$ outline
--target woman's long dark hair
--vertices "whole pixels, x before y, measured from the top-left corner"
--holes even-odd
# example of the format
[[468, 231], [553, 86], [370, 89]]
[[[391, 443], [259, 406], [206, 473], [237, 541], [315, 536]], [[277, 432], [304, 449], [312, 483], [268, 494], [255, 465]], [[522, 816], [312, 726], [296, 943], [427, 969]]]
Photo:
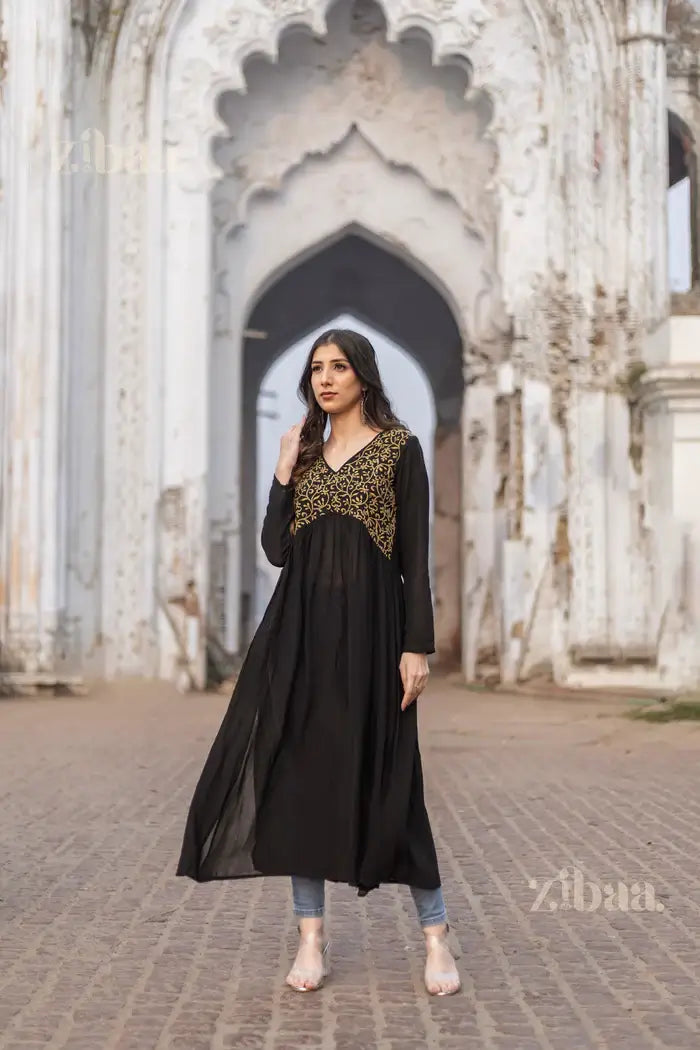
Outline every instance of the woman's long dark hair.
[[318, 459], [322, 452], [323, 439], [328, 413], [319, 405], [313, 392], [311, 380], [313, 356], [318, 347], [334, 344], [342, 350], [366, 391], [364, 410], [368, 425], [376, 429], [388, 429], [404, 425], [395, 414], [383, 387], [373, 346], [365, 336], [352, 330], [339, 328], [326, 330], [313, 342], [298, 387], [299, 397], [306, 406], [306, 419], [301, 431], [299, 454], [291, 475], [294, 482]]

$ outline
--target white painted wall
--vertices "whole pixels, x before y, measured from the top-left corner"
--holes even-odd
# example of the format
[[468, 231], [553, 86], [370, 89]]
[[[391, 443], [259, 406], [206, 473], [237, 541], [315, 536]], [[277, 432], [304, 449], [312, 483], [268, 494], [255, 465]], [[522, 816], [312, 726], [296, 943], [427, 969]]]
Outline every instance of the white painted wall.
[[[560, 680], [582, 682], [589, 672], [573, 665], [572, 650], [599, 645], [621, 649], [658, 641], [658, 667], [595, 671], [635, 681], [694, 682], [698, 672], [700, 610], [689, 579], [698, 509], [686, 477], [697, 446], [697, 335], [689, 319], [670, 319], [665, 139], [668, 93], [661, 4], [564, 5], [555, 23], [548, 0], [454, 0], [408, 0], [384, 5], [385, 28], [322, 0], [243, 0], [233, 13], [229, 0], [133, 0], [97, 45], [90, 79], [70, 52], [69, 5], [61, 0], [26, 0], [10, 9], [5, 25], [10, 61], [1, 99], [3, 404], [1, 643], [23, 654], [27, 666], [58, 661], [57, 624], [76, 623], [80, 654], [103, 674], [173, 674], [178, 648], [159, 603], [192, 575], [207, 594], [209, 526], [215, 520], [231, 535], [231, 596], [235, 605], [240, 454], [240, 357], [235, 354], [250, 305], [277, 275], [353, 222], [386, 244], [442, 291], [464, 333], [470, 385], [462, 417], [464, 470], [462, 586], [464, 671], [471, 676], [490, 658], [511, 678], [549, 658]], [[95, 175], [68, 189], [51, 168], [51, 139], [81, 135], [84, 121], [106, 120], [107, 140], [122, 150], [146, 149], [146, 171]], [[216, 112], [220, 95], [244, 88], [240, 144], [233, 149], [223, 216], [210, 214], [210, 191], [223, 172], [211, 160], [212, 138], [231, 134]], [[642, 362], [643, 454], [638, 465], [628, 455], [634, 420], [627, 371], [629, 364]], [[677, 91], [684, 121], [695, 121], [689, 84]], [[502, 361], [512, 365], [508, 391], [498, 388]], [[463, 107], [456, 66], [470, 70]], [[212, 462], [211, 427], [227, 453]]]

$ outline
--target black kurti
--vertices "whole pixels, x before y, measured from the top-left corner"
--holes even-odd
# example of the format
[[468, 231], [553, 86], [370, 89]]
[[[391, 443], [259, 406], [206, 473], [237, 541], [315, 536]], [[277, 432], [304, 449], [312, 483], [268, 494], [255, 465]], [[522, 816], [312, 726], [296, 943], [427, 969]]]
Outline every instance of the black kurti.
[[428, 564], [429, 486], [421, 446], [416, 436], [401, 425], [381, 432], [335, 471], [321, 455], [295, 485], [272, 481], [260, 542], [270, 562], [283, 570], [247, 653], [226, 712], [191, 801], [177, 873], [201, 881], [260, 875], [297, 875], [350, 883], [363, 894], [387, 881], [431, 889], [440, 885], [435, 849], [424, 800], [415, 703], [400, 711], [403, 689], [399, 668], [401, 652], [434, 653], [433, 618]]

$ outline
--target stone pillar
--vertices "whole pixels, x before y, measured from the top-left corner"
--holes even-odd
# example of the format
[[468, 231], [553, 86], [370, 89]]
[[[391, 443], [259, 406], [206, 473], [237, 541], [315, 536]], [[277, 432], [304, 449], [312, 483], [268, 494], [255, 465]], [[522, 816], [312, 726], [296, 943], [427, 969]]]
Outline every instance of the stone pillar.
[[688, 364], [670, 365], [649, 370], [640, 381], [640, 404], [646, 415], [666, 419], [668, 424], [667, 438], [671, 440], [672, 450], [671, 459], [663, 464], [655, 456], [657, 471], [665, 470], [667, 483], [664, 490], [669, 498], [668, 510], [679, 525], [700, 529], [700, 490], [693, 480], [700, 462], [700, 362], [694, 365]]
[[462, 415], [463, 465], [462, 511], [464, 525], [462, 565], [462, 668], [467, 681], [475, 680], [478, 665], [493, 667], [498, 664], [499, 634], [495, 613], [496, 551], [500, 545], [496, 531], [495, 497], [496, 481], [496, 440], [495, 383], [479, 380], [466, 388]]
[[659, 670], [671, 687], [696, 688], [700, 676], [700, 492], [694, 481], [700, 456], [700, 317], [672, 318], [671, 331], [670, 363], [647, 370], [641, 377], [637, 389], [638, 405], [643, 421], [643, 462], [645, 489], [645, 511], [653, 538], [654, 591], [653, 604], [658, 624], [659, 650], [658, 658]]
[[572, 341], [577, 358], [586, 364], [573, 373], [574, 384], [567, 402], [567, 430], [569, 469], [568, 536], [570, 547], [571, 579], [567, 648], [571, 661], [597, 674], [601, 666], [620, 662], [649, 667], [655, 661], [656, 635], [649, 617], [649, 579], [643, 550], [644, 529], [639, 520], [640, 484], [630, 452], [630, 409], [620, 381], [631, 362], [643, 358], [668, 311], [666, 224], [667, 171], [664, 6], [662, 0], [636, 0], [626, 6], [626, 18], [618, 35], [622, 139], [618, 168], [615, 148], [605, 152], [626, 187], [621, 206], [625, 219], [623, 236], [609, 248], [622, 244], [618, 269], [621, 274], [617, 321], [606, 319], [606, 311], [593, 302], [590, 327], [574, 329]]
[[623, 74], [625, 78], [628, 116], [626, 157], [628, 178], [627, 224], [628, 229], [627, 292], [632, 317], [639, 319], [646, 330], [668, 316], [667, 213], [667, 185], [668, 181], [665, 4], [664, 0], [637, 0], [627, 5], [626, 22], [620, 41]]
[[[241, 465], [241, 552], [242, 556], [241, 573], [240, 636], [236, 624], [227, 624], [227, 644], [232, 650], [247, 647], [252, 639], [255, 627], [254, 618], [258, 554], [259, 545], [257, 511], [257, 450], [258, 446], [257, 403], [260, 391], [259, 368], [249, 361], [244, 368], [245, 386], [239, 414], [231, 410], [233, 420], [241, 419], [241, 438], [243, 449]], [[248, 342], [248, 353], [254, 353], [251, 349]], [[231, 348], [232, 353], [237, 352], [236, 348]]]
[[53, 668], [64, 598], [65, 545], [63, 532], [64, 466], [61, 456], [63, 389], [62, 233], [65, 189], [58, 163], [66, 133], [64, 102], [68, 66], [69, 8], [62, 0], [27, 0], [4, 6], [4, 30], [6, 42], [6, 77], [2, 89], [2, 164], [5, 225], [1, 247], [5, 297], [2, 304], [4, 340], [3, 354], [2, 531], [0, 554], [2, 580], [0, 642], [7, 657], [27, 671]]
[[69, 203], [70, 221], [66, 223], [68, 243], [64, 255], [64, 301], [67, 315], [66, 332], [67, 345], [64, 443], [62, 453], [67, 469], [66, 504], [66, 608], [70, 631], [69, 667], [90, 677], [103, 674], [102, 575], [100, 569], [103, 542], [102, 509], [104, 446], [104, 382], [105, 311], [107, 246], [113, 242], [108, 234], [108, 186], [117, 177], [115, 150], [102, 148], [108, 135], [107, 99], [103, 95], [98, 77], [85, 76], [86, 61], [75, 46], [70, 100], [71, 129], [61, 162], [61, 175]]
[[[161, 596], [166, 596], [192, 579], [203, 603], [208, 595], [208, 547], [209, 497], [207, 485], [210, 434], [207, 411], [210, 387], [209, 349], [212, 339], [211, 306], [211, 219], [209, 205], [209, 185], [202, 180], [193, 190], [173, 178], [165, 184], [165, 222], [169, 223], [169, 246], [177, 261], [169, 266], [162, 284], [165, 304], [164, 344], [169, 349], [163, 367], [163, 428], [161, 433], [162, 481], [165, 490], [177, 492], [182, 514], [172, 538], [170, 553], [163, 544], [159, 551], [157, 587]], [[161, 677], [173, 678], [179, 655], [177, 641], [162, 623], [158, 643]], [[203, 637], [194, 680], [200, 687], [205, 682], [206, 656]], [[230, 396], [234, 406], [239, 398], [238, 371], [236, 366]], [[241, 448], [235, 446], [234, 458], [237, 463]]]
[[569, 528], [572, 570], [569, 639], [572, 658], [607, 658], [609, 640], [607, 610], [607, 537], [606, 477], [607, 465], [606, 418], [606, 394], [603, 390], [585, 391], [574, 387], [571, 392], [568, 425], [568, 435], [570, 454], [570, 485], [572, 492], [569, 504]]
[[445, 668], [459, 666], [461, 642], [461, 573], [460, 569], [461, 549], [461, 471], [462, 451], [461, 430], [459, 422], [452, 424], [437, 424], [434, 447], [433, 555], [436, 663]]

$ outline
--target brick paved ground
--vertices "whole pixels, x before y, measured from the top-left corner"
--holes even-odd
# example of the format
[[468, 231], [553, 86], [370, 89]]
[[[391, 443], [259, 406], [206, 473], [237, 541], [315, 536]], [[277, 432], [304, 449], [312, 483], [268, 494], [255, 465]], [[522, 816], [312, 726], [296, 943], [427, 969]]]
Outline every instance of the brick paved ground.
[[[618, 713], [625, 702], [486, 696], [433, 680], [421, 708], [427, 788], [451, 917], [462, 944], [463, 995], [433, 1000], [423, 991], [421, 942], [407, 889], [384, 887], [361, 902], [348, 887], [332, 887], [329, 911], [335, 972], [322, 992], [300, 997], [282, 984], [295, 946], [287, 881], [261, 879], [200, 886], [173, 876], [187, 804], [205, 754], [226, 705], [226, 697], [181, 697], [167, 687], [135, 686], [99, 690], [86, 699], [0, 700], [0, 1049], [5, 1050], [245, 1050], [540, 1050], [691, 1048], [700, 1047], [700, 726], [629, 724]], [[629, 911], [564, 909], [561, 885], [554, 885], [537, 911], [531, 910], [542, 881], [569, 865], [597, 884], [650, 881], [662, 910]]]

